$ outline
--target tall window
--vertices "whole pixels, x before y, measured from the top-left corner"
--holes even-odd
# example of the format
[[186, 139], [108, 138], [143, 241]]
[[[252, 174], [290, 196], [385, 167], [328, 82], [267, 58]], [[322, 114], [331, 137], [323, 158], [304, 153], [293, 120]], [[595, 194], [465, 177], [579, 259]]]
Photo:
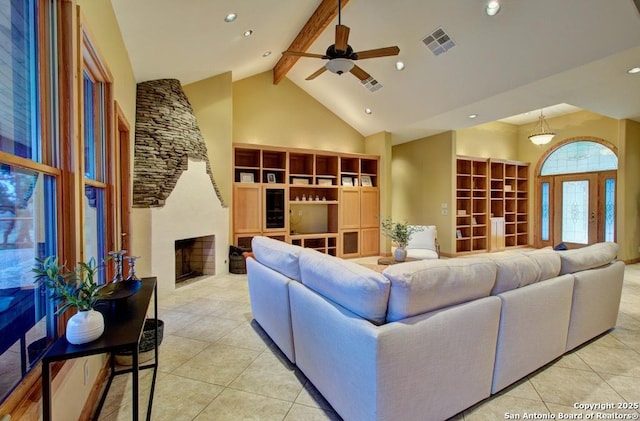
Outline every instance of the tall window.
[[57, 253], [58, 225], [57, 200], [60, 174], [53, 151], [58, 150], [58, 136], [51, 126], [57, 112], [56, 104], [47, 100], [56, 88], [55, 63], [41, 59], [47, 56], [55, 57], [54, 34], [48, 30], [56, 20], [55, 11], [50, 2], [38, 2], [34, 0], [0, 0], [0, 107], [0, 401], [2, 401], [40, 357], [45, 348], [57, 334], [53, 307], [45, 292], [34, 284], [31, 271], [36, 259]]
[[[86, 260], [92, 258], [99, 264], [107, 254], [107, 237], [106, 237], [108, 217], [106, 213], [107, 179], [106, 175], [107, 164], [106, 159], [107, 117], [106, 113], [107, 105], [106, 86], [100, 74], [93, 75], [87, 69], [83, 73], [83, 93], [84, 131], [83, 135], [84, 145], [84, 248]], [[98, 273], [99, 283], [103, 283], [107, 280], [103, 265]], [[94, 67], [86, 64], [85, 67]]]

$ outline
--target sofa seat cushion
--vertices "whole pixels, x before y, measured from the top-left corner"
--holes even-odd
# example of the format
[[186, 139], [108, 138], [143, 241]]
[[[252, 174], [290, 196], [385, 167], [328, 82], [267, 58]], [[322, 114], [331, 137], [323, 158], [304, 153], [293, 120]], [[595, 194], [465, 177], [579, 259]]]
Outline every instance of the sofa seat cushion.
[[531, 284], [539, 280], [540, 276], [541, 270], [538, 264], [528, 256], [520, 253], [514, 253], [502, 257], [490, 259], [496, 264], [497, 271], [495, 284], [491, 292], [493, 296], [501, 293]]
[[434, 250], [424, 249], [411, 249], [407, 248], [407, 257], [411, 257], [411, 258], [424, 260], [425, 259], [438, 259], [439, 257], [438, 253]]
[[300, 282], [301, 278], [299, 263], [299, 257], [300, 253], [303, 248], [298, 246], [293, 245], [266, 237], [261, 236], [257, 236], [252, 239], [252, 251], [257, 261], [274, 270], [290, 278]]
[[384, 270], [383, 275], [391, 281], [391, 286], [387, 316], [387, 322], [396, 321], [420, 314], [483, 297], [489, 296], [494, 284], [496, 275], [496, 266], [494, 262], [488, 259], [474, 258], [455, 258], [443, 260], [424, 260], [393, 265]]
[[550, 247], [526, 252], [524, 254], [536, 262], [540, 269], [540, 275], [536, 282], [539, 282], [550, 279], [559, 275], [561, 267], [561, 262], [560, 255]]
[[300, 266], [302, 283], [310, 289], [365, 319], [377, 324], [384, 323], [386, 315], [390, 286], [390, 281], [380, 274], [361, 265], [305, 248], [300, 254]]
[[560, 274], [568, 274], [599, 267], [606, 265], [613, 261], [617, 256], [619, 245], [612, 242], [603, 242], [581, 248], [556, 252], [560, 255], [561, 261], [561, 269]]

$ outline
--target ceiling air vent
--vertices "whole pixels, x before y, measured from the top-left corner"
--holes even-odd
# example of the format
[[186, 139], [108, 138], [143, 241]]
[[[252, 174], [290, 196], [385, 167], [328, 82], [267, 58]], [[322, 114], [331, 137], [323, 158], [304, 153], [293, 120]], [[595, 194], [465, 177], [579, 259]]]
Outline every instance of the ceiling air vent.
[[369, 76], [366, 80], [361, 80], [361, 82], [365, 88], [367, 88], [369, 91], [374, 92], [382, 88], [382, 84], [377, 81], [373, 77]]
[[435, 56], [437, 56], [447, 51], [455, 46], [454, 42], [448, 34], [440, 27], [428, 35], [422, 40], [427, 46]]

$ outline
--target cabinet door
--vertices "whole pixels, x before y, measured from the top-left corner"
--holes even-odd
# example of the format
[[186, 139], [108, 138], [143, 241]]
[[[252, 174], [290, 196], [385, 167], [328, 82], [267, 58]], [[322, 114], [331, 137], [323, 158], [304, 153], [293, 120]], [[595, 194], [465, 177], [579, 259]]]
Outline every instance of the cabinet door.
[[342, 187], [340, 190], [340, 199], [339, 203], [340, 211], [340, 229], [360, 229], [360, 189], [357, 187]]
[[490, 249], [491, 251], [504, 250], [505, 248], [505, 222], [504, 218], [491, 218], [491, 226]]
[[263, 213], [263, 231], [267, 232], [276, 231], [286, 231], [288, 224], [288, 214], [286, 211], [286, 197], [288, 193], [287, 189], [284, 187], [274, 187], [264, 186], [263, 203], [264, 210]]
[[362, 228], [360, 235], [360, 256], [374, 256], [379, 254], [380, 236], [380, 230], [377, 228]]
[[379, 218], [379, 192], [377, 188], [362, 187], [360, 194], [360, 223], [362, 228], [379, 228], [380, 223]]
[[358, 257], [360, 254], [360, 230], [346, 230], [340, 232], [340, 238], [339, 242], [340, 250], [339, 257], [345, 258], [349, 258]]
[[262, 208], [261, 203], [261, 197], [262, 193], [260, 184], [240, 183], [234, 184], [234, 198], [233, 202], [234, 228], [234, 233], [252, 233], [261, 232], [261, 212]]

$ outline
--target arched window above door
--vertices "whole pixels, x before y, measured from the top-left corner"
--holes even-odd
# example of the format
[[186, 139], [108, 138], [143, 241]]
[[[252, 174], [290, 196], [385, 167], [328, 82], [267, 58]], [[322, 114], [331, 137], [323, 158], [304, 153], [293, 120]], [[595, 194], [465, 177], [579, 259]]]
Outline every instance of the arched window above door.
[[615, 153], [611, 149], [604, 145], [593, 141], [582, 140], [565, 144], [554, 151], [547, 157], [542, 166], [540, 172], [540, 176], [574, 173], [615, 170], [618, 168], [618, 159]]

